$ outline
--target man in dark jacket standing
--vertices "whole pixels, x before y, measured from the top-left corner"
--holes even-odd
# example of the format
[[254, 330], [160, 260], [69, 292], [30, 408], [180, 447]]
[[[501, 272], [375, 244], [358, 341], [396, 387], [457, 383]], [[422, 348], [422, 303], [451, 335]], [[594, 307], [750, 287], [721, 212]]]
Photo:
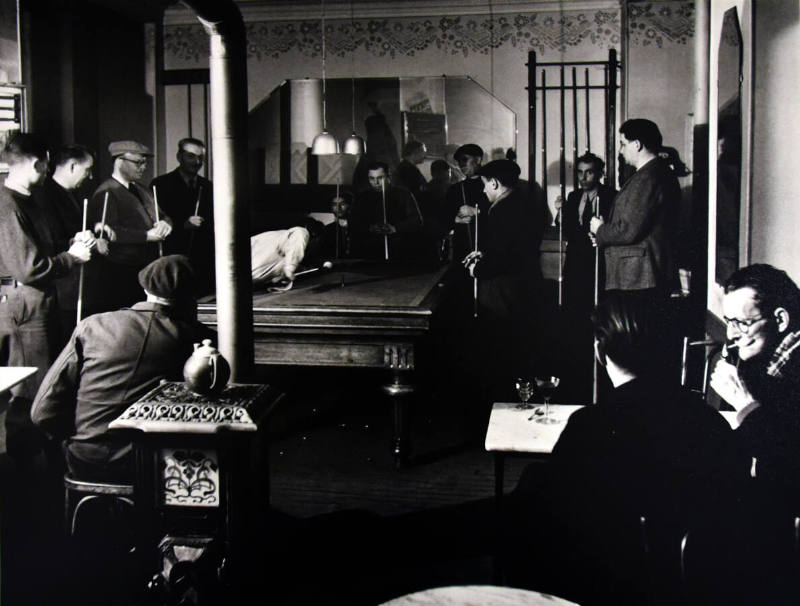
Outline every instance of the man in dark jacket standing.
[[529, 375], [532, 355], [533, 325], [536, 318], [536, 290], [541, 281], [539, 254], [543, 228], [528, 200], [517, 188], [520, 172], [519, 165], [509, 160], [494, 160], [476, 171], [484, 185], [484, 191], [489, 203], [479, 242], [479, 250], [470, 253], [462, 260], [471, 276], [478, 279], [478, 313], [484, 345], [485, 369], [489, 375], [486, 382], [490, 397], [507, 392], [515, 376]]
[[[76, 192], [92, 174], [94, 159], [92, 152], [83, 146], [73, 144], [63, 146], [57, 150], [52, 160], [53, 174], [45, 180], [41, 187], [34, 190], [33, 196], [47, 220], [55, 239], [56, 250], [59, 252], [68, 250], [76, 233], [82, 229], [83, 206], [76, 196]], [[69, 338], [76, 323], [77, 306], [79, 293], [79, 272], [71, 272], [56, 281], [61, 328], [63, 337], [59, 344], [59, 348], [63, 346]], [[102, 255], [108, 252], [99, 239], [100, 247], [95, 247], [94, 252]]]
[[146, 146], [135, 141], [117, 141], [109, 144], [108, 150], [114, 161], [112, 175], [99, 186], [89, 202], [88, 217], [90, 225], [102, 224], [104, 233], [111, 238], [108, 255], [87, 271], [85, 304], [87, 314], [100, 311], [108, 311], [131, 305], [138, 301], [141, 293], [137, 281], [137, 273], [161, 253], [159, 247], [172, 230], [172, 221], [161, 208], [157, 209], [151, 193], [137, 182], [142, 179], [149, 157], [153, 155]]
[[157, 259], [139, 272], [138, 279], [147, 300], [125, 309], [89, 316], [77, 326], [69, 342], [47, 373], [34, 401], [31, 414], [34, 423], [53, 439], [66, 439], [67, 468], [79, 479], [115, 482], [131, 482], [133, 466], [130, 438], [123, 433], [108, 430], [108, 424], [121, 414], [128, 406], [157, 385], [161, 379], [179, 380], [184, 363], [192, 351], [192, 344], [207, 335], [207, 330], [196, 321], [193, 271], [185, 256], [172, 255]]
[[609, 221], [605, 222], [601, 217], [592, 217], [589, 228], [605, 258], [605, 290], [637, 290], [666, 298], [678, 282], [677, 266], [674, 257], [674, 229], [680, 201], [680, 186], [670, 167], [656, 157], [662, 145], [662, 137], [657, 125], [649, 120], [632, 118], [620, 126], [620, 152], [626, 162], [636, 169], [614, 200]]
[[6, 447], [9, 454], [22, 460], [36, 454], [41, 446], [41, 439], [29, 419], [31, 402], [47, 368], [55, 355], [60, 337], [57, 309], [56, 280], [68, 274], [75, 267], [89, 260], [94, 240], [90, 232], [74, 233], [74, 241], [67, 250], [59, 250], [54, 235], [46, 218], [31, 196], [31, 189], [45, 177], [48, 153], [43, 141], [30, 133], [18, 133], [11, 137], [5, 147], [3, 157], [10, 169], [0, 192], [0, 338], [0, 363], [4, 366], [34, 366], [39, 369], [36, 374], [12, 388], [6, 419]]
[[164, 254], [182, 254], [188, 256], [196, 273], [199, 291], [202, 295], [214, 289], [214, 228], [213, 205], [213, 184], [199, 173], [205, 161], [206, 150], [203, 142], [195, 138], [184, 138], [179, 141], [177, 156], [178, 166], [175, 170], [155, 178], [150, 185], [151, 192], [155, 187], [160, 205], [173, 222], [173, 230], [164, 242]]

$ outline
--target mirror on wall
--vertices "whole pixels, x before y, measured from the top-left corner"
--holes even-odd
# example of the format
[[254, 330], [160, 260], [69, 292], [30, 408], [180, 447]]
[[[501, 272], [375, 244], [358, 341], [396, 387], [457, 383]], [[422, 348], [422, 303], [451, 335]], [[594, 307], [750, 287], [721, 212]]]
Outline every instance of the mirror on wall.
[[[367, 159], [381, 160], [393, 167], [400, 161], [403, 145], [412, 139], [426, 143], [428, 158], [419, 168], [430, 179], [430, 163], [438, 157], [452, 161], [454, 149], [465, 143], [476, 143], [484, 149], [485, 161], [504, 156], [508, 148], [516, 148], [516, 113], [488, 90], [467, 76], [409, 77], [327, 79], [326, 84], [326, 125], [329, 132], [341, 143], [354, 131], [366, 140]], [[322, 93], [319, 79], [287, 80], [250, 112], [250, 146], [262, 149], [264, 166], [263, 177], [266, 184], [305, 183], [309, 182], [349, 184], [352, 176], [353, 157], [340, 154], [330, 157], [322, 156], [315, 162], [308, 162], [307, 151], [315, 134], [321, 129]], [[308, 173], [317, 170], [318, 176]]]
[[743, 39], [736, 7], [725, 12], [719, 44], [718, 67], [718, 102], [716, 212], [716, 257], [715, 278], [717, 283], [722, 284], [739, 267], [740, 216], [741, 212], [742, 140], [741, 92]]

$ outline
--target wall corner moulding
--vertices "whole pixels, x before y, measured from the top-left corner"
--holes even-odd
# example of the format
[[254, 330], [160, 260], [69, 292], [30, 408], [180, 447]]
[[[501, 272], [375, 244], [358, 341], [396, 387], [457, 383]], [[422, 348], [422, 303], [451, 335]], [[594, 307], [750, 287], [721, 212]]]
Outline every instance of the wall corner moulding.
[[[495, 15], [521, 13], [563, 13], [567, 5], [570, 11], [620, 11], [621, 0], [571, 0], [567, 4], [562, 0], [541, 0], [528, 2], [519, 0], [418, 0], [401, 0], [379, 1], [357, 2], [351, 17], [360, 19], [418, 17], [433, 17], [467, 15]], [[302, 20], [308, 18], [308, 11], [316, 4], [311, 0], [301, 0], [290, 4], [277, 6], [273, 3], [254, 0], [243, 0], [237, 3], [245, 22], [272, 22]], [[192, 12], [177, 6], [165, 12], [164, 25], [184, 25], [194, 23]], [[333, 0], [326, 11], [329, 19], [349, 19], [351, 15], [349, 4], [343, 1], [339, 2]]]

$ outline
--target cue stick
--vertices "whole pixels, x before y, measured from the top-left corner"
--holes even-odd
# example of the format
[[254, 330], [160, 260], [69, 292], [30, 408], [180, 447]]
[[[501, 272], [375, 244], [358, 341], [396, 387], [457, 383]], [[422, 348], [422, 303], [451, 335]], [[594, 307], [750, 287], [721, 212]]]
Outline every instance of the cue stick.
[[[388, 224], [387, 223], [387, 207], [386, 203], [385, 180], [385, 176], [381, 181], [382, 204], [384, 225]], [[389, 262], [388, 234], [384, 233], [384, 247], [385, 261]]]
[[546, 200], [547, 194], [548, 183], [547, 176], [547, 157], [546, 153], [547, 137], [547, 123], [546, 118], [547, 114], [546, 101], [546, 74], [544, 68], [542, 74], [542, 119], [542, 143], [541, 154], [543, 170], [542, 173], [542, 186]]
[[[468, 247], [473, 249], [473, 244], [472, 231], [469, 226], [469, 224], [466, 224], [466, 228], [468, 239]], [[466, 179], [460, 182], [462, 197], [462, 205], [466, 206], [467, 204], [465, 193], [464, 183]]]
[[577, 186], [577, 173], [578, 143], [578, 117], [577, 102], [578, 98], [577, 91], [577, 81], [576, 68], [572, 67], [572, 89], [573, 93], [572, 97], [573, 113], [573, 184]]
[[107, 190], [105, 193], [102, 211], [101, 218], [101, 232], [100, 237], [104, 237], [105, 233], [106, 221], [108, 202], [109, 193]]
[[591, 150], [590, 139], [590, 115], [589, 111], [590, 105], [589, 71], [589, 69], [585, 67], [585, 112], [586, 134], [586, 150], [587, 152]]
[[565, 92], [564, 67], [562, 63], [560, 70], [560, 137], [559, 141], [560, 145], [559, 164], [560, 188], [561, 197], [565, 198], [566, 194], [565, 187], [566, 176], [565, 141]]
[[337, 179], [336, 188], [336, 197], [337, 211], [335, 214], [335, 259], [339, 259], [339, 247], [340, 233], [339, 213], [341, 208], [339, 199], [340, 189], [340, 184]]
[[[157, 193], [156, 187], [154, 184], [153, 188], [154, 206], [156, 223], [158, 223], [160, 219], [159, 220], [159, 215]], [[163, 256], [163, 244], [160, 239], [158, 243], [159, 257]]]
[[[201, 183], [198, 188], [198, 193], [194, 212], [194, 216], [199, 215], [199, 211], [202, 193], [203, 189], [203, 185]], [[187, 256], [190, 254], [193, 246], [193, 242], [196, 230], [197, 229], [192, 229], [189, 235], [189, 240], [187, 248]]]
[[[476, 320], [478, 317], [478, 281], [477, 277], [473, 276], [473, 316]], [[474, 251], [478, 253], [478, 231], [479, 207], [476, 201], [475, 210], [476, 211], [475, 218], [475, 228]]]
[[[85, 264], [81, 264], [79, 272], [78, 298], [77, 302], [76, 323], [80, 323], [82, 316], [84, 282], [85, 270], [84, 268]], [[87, 210], [88, 200], [84, 197], [83, 202], [82, 229], [85, 233], [87, 226]]]
[[[597, 306], [599, 297], [599, 248], [595, 242], [594, 287], [594, 305]], [[598, 401], [598, 362], [596, 359], [594, 352], [594, 343], [592, 349], [593, 371], [593, 379], [592, 402], [595, 405]], [[596, 199], [596, 205], [594, 214], [595, 218], [600, 216], [600, 210], [599, 206], [600, 202], [599, 197], [599, 190]]]
[[[560, 70], [560, 86], [559, 90], [560, 100], [560, 117], [559, 162], [560, 194], [563, 201], [565, 198], [565, 181], [566, 177], [565, 154], [565, 99], [564, 76], [564, 67], [562, 63]], [[560, 208], [557, 214], [559, 218], [559, 268], [558, 291], [558, 304], [560, 308], [563, 303], [563, 264], [562, 260], [563, 238], [563, 215]]]

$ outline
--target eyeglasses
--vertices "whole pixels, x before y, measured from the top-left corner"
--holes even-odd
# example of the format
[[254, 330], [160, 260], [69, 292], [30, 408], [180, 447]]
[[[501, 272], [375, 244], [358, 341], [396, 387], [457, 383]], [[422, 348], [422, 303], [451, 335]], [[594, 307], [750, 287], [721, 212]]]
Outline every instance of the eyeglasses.
[[146, 158], [135, 160], [122, 156], [122, 159], [127, 161], [130, 162], [138, 167], [142, 167], [146, 165], [148, 161]]
[[739, 334], [748, 335], [754, 325], [758, 322], [767, 318], [763, 316], [741, 320], [736, 318], [722, 317], [727, 327], [735, 329]]
[[181, 154], [188, 160], [198, 160], [203, 161], [205, 158], [205, 154], [197, 154], [183, 150], [181, 150]]

